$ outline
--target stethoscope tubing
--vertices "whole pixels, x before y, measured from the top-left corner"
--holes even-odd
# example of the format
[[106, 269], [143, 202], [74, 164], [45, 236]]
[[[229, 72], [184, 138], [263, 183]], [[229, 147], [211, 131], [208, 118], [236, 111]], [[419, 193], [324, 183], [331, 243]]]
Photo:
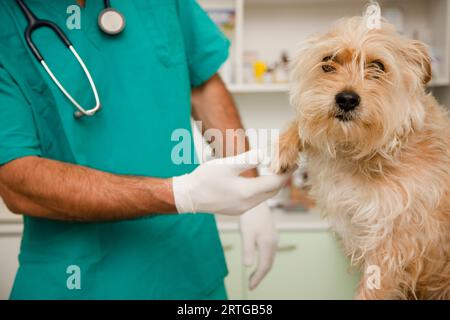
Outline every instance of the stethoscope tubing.
[[[33, 54], [48, 74], [52, 80], [66, 97], [77, 109], [74, 115], [77, 119], [83, 116], [91, 116], [101, 109], [101, 103], [95, 83], [90, 73], [83, 60], [79, 55], [66, 35], [55, 23], [47, 20], [38, 19], [31, 11], [22, 0], [15, 0], [24, 14], [28, 22], [28, 26], [26, 28], [24, 33], [26, 42]], [[54, 74], [45, 61], [45, 60], [38, 48], [33, 41], [32, 36], [33, 32], [40, 28], [48, 28], [54, 32], [75, 57], [77, 61], [83, 70], [88, 80], [95, 98], [95, 106], [90, 109], [85, 109], [70, 95]], [[105, 0], [105, 7], [110, 1]]]
[[82, 68], [88, 80], [95, 98], [95, 106], [92, 108], [87, 110], [82, 107], [67, 91], [64, 87], [59, 81], [52, 71], [48, 66], [44, 59], [40, 62], [53, 81], [66, 97], [78, 110], [74, 114], [75, 118], [79, 118], [83, 116], [92, 116], [101, 109], [100, 101], [97, 89], [95, 84], [89, 71], [84, 62], [76, 51], [73, 46], [69, 46], [69, 49], [75, 57], [79, 64]]

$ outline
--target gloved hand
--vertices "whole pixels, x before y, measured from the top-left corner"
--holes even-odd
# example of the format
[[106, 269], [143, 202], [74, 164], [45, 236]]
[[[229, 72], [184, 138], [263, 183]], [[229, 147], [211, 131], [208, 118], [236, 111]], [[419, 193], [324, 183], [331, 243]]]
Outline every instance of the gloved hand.
[[276, 253], [278, 242], [278, 235], [275, 226], [273, 216], [268, 206], [265, 202], [243, 214], [240, 218], [240, 227], [243, 251], [243, 260], [245, 266], [250, 267], [254, 265], [257, 256], [257, 267], [250, 277], [249, 286], [251, 290], [257, 286], [271, 269]]
[[176, 208], [179, 213], [186, 213], [209, 212], [217, 214], [230, 215], [240, 215], [264, 201], [274, 196], [284, 184], [288, 178], [288, 175], [268, 175], [250, 178], [240, 177], [240, 173], [256, 167], [264, 160], [264, 154], [257, 150], [255, 150], [232, 157], [212, 160], [205, 163], [196, 168], [192, 173], [181, 176], [174, 177], [172, 181]]

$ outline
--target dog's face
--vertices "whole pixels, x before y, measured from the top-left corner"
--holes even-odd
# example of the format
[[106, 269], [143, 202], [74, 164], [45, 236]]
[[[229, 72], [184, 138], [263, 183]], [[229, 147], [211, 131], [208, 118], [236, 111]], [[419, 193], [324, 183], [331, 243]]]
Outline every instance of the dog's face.
[[304, 142], [333, 156], [339, 151], [357, 158], [367, 156], [378, 150], [393, 148], [405, 134], [420, 127], [423, 122], [425, 112], [421, 100], [425, 93], [425, 85], [431, 80], [431, 70], [430, 59], [426, 47], [420, 42], [407, 39], [397, 34], [391, 25], [383, 23], [381, 29], [368, 30], [364, 18], [352, 18], [342, 22], [334, 29], [323, 36], [309, 40], [298, 54], [292, 65], [292, 84], [291, 101], [299, 113], [300, 136]]

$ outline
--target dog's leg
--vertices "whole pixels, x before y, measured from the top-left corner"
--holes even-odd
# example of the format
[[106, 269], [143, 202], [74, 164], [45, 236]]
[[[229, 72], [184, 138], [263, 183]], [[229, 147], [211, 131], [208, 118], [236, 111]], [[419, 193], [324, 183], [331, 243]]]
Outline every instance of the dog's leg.
[[297, 121], [294, 121], [285, 132], [281, 135], [278, 143], [277, 154], [275, 153], [272, 159], [271, 168], [275, 173], [283, 173], [289, 171], [293, 169], [297, 166], [299, 158], [299, 153], [302, 148], [302, 143], [299, 134], [299, 126]]

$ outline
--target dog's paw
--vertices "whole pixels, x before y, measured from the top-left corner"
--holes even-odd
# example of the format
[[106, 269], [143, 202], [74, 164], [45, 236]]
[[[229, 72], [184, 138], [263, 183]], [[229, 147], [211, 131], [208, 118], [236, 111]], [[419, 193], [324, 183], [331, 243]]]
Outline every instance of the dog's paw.
[[299, 154], [299, 150], [291, 147], [287, 148], [282, 148], [281, 145], [278, 149], [278, 152], [271, 157], [270, 168], [273, 173], [277, 174], [281, 174], [292, 171], [296, 169], [298, 165]]
[[271, 165], [270, 167], [273, 172], [277, 174], [285, 173], [296, 169], [298, 165], [300, 151], [302, 150], [302, 145], [301, 140], [299, 134], [299, 127], [297, 121], [293, 121], [290, 125], [288, 129], [280, 136], [279, 140], [275, 143], [271, 159]]

